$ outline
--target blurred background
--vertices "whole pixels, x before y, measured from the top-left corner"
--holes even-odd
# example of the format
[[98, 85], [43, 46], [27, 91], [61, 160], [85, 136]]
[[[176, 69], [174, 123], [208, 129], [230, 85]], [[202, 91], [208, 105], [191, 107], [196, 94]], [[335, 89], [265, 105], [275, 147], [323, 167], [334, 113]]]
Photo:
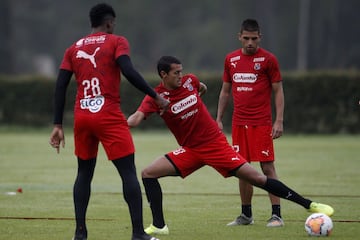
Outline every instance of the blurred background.
[[[283, 71], [326, 69], [358, 69], [360, 65], [360, 17], [358, 12], [360, 8], [360, 1], [354, 0], [254, 0], [250, 1], [240, 0], [150, 0], [107, 0], [116, 9], [117, 17], [116, 33], [127, 37], [131, 45], [133, 61], [141, 71], [150, 72], [154, 71], [155, 63], [159, 56], [167, 54], [179, 56], [189, 70], [221, 72], [224, 58], [226, 53], [240, 46], [237, 37], [241, 23], [246, 18], [256, 18], [259, 22], [263, 35], [262, 46], [273, 52], [278, 58]], [[0, 73], [13, 74], [28, 74], [38, 73], [50, 76], [55, 76], [64, 50], [77, 39], [90, 32], [88, 13], [91, 6], [99, 2], [92, 0], [64, 0], [60, 1], [40, 0], [1, 0], [0, 5], [2, 19], [0, 26], [2, 32], [0, 36]]]
[[[259, 22], [263, 36], [261, 46], [276, 54], [283, 74], [286, 101], [285, 116], [285, 129], [290, 132], [299, 133], [360, 133], [360, 72], [360, 17], [358, 12], [360, 8], [360, 0], [260, 0], [170, 0], [108, 0], [117, 13], [115, 34], [126, 36], [130, 43], [132, 60], [135, 66], [153, 86], [159, 82], [155, 72], [156, 62], [161, 55], [174, 55], [182, 60], [185, 72], [199, 74], [210, 90], [204, 100], [215, 117], [225, 54], [239, 47], [238, 34], [242, 21], [247, 18], [256, 18]], [[80, 38], [91, 31], [88, 14], [91, 7], [99, 1], [92, 0], [64, 0], [60, 1], [40, 0], [0, 0], [1, 19], [0, 26], [0, 125], [51, 126], [53, 90], [57, 72], [65, 49]], [[122, 82], [122, 107], [125, 114], [129, 114], [135, 110], [144, 95], [128, 86], [127, 80]], [[75, 89], [72, 84], [69, 91], [69, 98], [65, 116], [65, 122], [71, 124], [72, 118], [72, 107]], [[224, 122], [230, 127], [231, 113], [230, 108]], [[146, 124], [154, 127], [158, 124]]]

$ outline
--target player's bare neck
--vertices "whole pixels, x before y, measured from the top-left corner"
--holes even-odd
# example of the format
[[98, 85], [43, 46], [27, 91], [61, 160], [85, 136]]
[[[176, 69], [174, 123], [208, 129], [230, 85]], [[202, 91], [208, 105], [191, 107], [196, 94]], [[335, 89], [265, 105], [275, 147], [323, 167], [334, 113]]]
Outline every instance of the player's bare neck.
[[163, 81], [163, 86], [168, 90], [174, 90], [178, 87], [175, 87], [171, 85], [166, 83], [166, 81]]
[[109, 33], [106, 28], [102, 27], [97, 27], [99, 28], [92, 28], [92, 29], [91, 33], [94, 34], [102, 32], [105, 33]]
[[257, 48], [252, 51], [247, 51], [245, 48], [241, 48], [241, 51], [243, 55], [248, 55], [249, 56], [254, 55], [258, 52], [259, 48], [260, 47], [255, 47]]

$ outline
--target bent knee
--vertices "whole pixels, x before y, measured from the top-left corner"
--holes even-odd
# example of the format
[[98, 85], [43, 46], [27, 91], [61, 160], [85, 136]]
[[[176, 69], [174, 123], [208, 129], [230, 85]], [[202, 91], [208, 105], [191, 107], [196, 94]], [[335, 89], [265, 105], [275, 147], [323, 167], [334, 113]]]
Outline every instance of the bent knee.
[[253, 183], [252, 184], [259, 187], [260, 186], [264, 186], [266, 182], [267, 177], [265, 175], [259, 174], [255, 176], [252, 179]]
[[150, 166], [142, 170], [141, 175], [142, 178], [158, 178], [162, 176], [162, 175], [159, 171], [159, 170]]
[[141, 173], [141, 177], [144, 178], [150, 178], [151, 176], [151, 172], [146, 168], [142, 170]]
[[246, 176], [242, 175], [243, 176], [238, 176], [240, 180], [243, 180], [257, 187], [261, 187], [264, 186], [267, 180], [267, 176], [263, 175], [265, 174], [258, 173], [254, 173], [256, 174], [247, 174]]

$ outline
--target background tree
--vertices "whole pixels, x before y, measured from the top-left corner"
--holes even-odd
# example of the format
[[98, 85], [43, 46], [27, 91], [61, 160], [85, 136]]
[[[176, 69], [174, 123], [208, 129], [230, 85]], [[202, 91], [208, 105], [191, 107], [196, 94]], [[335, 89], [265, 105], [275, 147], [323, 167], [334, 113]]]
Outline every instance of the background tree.
[[[184, 60], [188, 71], [205, 71], [221, 73], [224, 59], [226, 53], [240, 46], [237, 36], [242, 21], [246, 18], [255, 18], [259, 20], [263, 35], [262, 45], [277, 55], [282, 69], [287, 71], [325, 69], [358, 69], [360, 65], [360, 31], [357, 25], [360, 21], [358, 12], [360, 1], [354, 0], [346, 0], [346, 4], [339, 0], [319, 0], [315, 1], [305, 0], [255, 0], [251, 1], [239, 0], [174, 0], [170, 1], [160, 0], [121, 0], [108, 0], [114, 7], [118, 15], [116, 33], [125, 35], [130, 41], [134, 63], [143, 72], [154, 72], [155, 63], [159, 56], [166, 54], [175, 55]], [[99, 1], [92, 0], [63, 1], [33, 0], [2, 0], [0, 4], [3, 19], [0, 24], [2, 31], [0, 38], [0, 73], [12, 73], [21, 74], [38, 73], [44, 67], [53, 65], [53, 74], [55, 75], [65, 48], [82, 36], [90, 32], [88, 16], [89, 8]]]
[[2, 0], [4, 1], [0, 1], [0, 11], [2, 18], [0, 22], [0, 28], [2, 33], [0, 35], [0, 73], [11, 74], [13, 73], [13, 67], [12, 69], [13, 61], [12, 49], [11, 38], [12, 34], [11, 27], [12, 16], [11, 11], [10, 0]]

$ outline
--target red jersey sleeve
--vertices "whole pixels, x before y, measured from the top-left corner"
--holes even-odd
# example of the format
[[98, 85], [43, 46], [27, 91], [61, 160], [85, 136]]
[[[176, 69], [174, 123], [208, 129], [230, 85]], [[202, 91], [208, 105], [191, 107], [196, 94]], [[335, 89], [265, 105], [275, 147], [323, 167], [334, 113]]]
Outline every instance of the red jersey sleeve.
[[282, 80], [281, 76], [280, 69], [278, 61], [274, 55], [270, 54], [269, 60], [268, 65], [269, 63], [268, 78], [270, 79], [271, 83], [278, 82]]
[[68, 70], [69, 71], [74, 72], [71, 62], [71, 57], [72, 47], [71, 47], [67, 49], [66, 50], [64, 54], [64, 56], [60, 66], [60, 69]]
[[145, 116], [145, 118], [149, 117], [152, 113], [159, 112], [159, 108], [153, 99], [153, 98], [147, 95], [148, 96], [145, 96], [142, 102], [137, 110], [138, 111], [143, 112]]
[[230, 82], [231, 84], [232, 80], [230, 75], [229, 66], [229, 59], [228, 55], [225, 59], [224, 64], [224, 70], [222, 80], [225, 82]]
[[115, 53], [115, 59], [122, 55], [126, 55], [130, 56], [130, 48], [128, 40], [125, 37], [121, 36], [117, 36], [117, 41]]

